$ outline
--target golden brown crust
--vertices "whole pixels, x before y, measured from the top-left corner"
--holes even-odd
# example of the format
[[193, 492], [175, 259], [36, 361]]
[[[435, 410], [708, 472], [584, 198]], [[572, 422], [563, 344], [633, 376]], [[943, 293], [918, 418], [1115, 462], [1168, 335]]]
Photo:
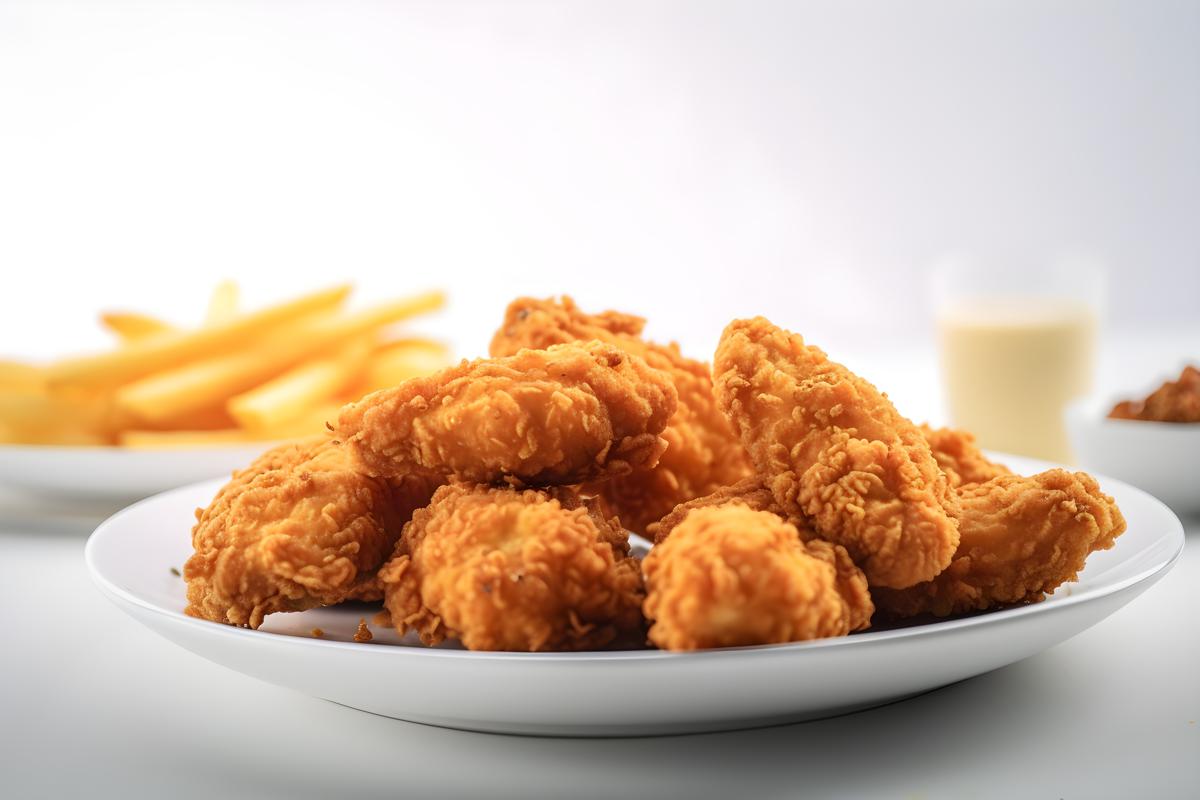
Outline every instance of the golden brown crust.
[[336, 431], [370, 474], [392, 476], [426, 470], [486, 484], [512, 478], [532, 485], [567, 484], [624, 473], [655, 464], [667, 445], [660, 435], [676, 405], [676, 393], [667, 376], [617, 348], [597, 342], [563, 344], [543, 351], [526, 350], [512, 357], [473, 361], [372, 394], [342, 410]]
[[[646, 534], [657, 544], [665, 540], [692, 510], [699, 508], [718, 507], [739, 503], [754, 511], [768, 511], [783, 516], [770, 490], [758, 476], [751, 476], [731, 486], [722, 487], [710, 494], [679, 504], [661, 519], [647, 527]], [[789, 520], [799, 528], [806, 529], [806, 525], [800, 520]], [[801, 536], [806, 539], [811, 537], [805, 536], [802, 529]]]
[[924, 424], [919, 426], [922, 434], [929, 444], [933, 455], [939, 466], [946, 475], [951, 487], [957, 488], [965, 484], [982, 483], [998, 476], [1012, 474], [1006, 466], [993, 462], [986, 457], [975, 443], [975, 437], [967, 431], [945, 427], [934, 429]]
[[408, 516], [433, 493], [434, 482], [408, 478], [396, 485], [360, 474], [347, 454], [333, 443], [320, 439], [273, 448], [223, 486], [207, 509], [199, 510], [192, 537], [195, 551], [182, 570], [188, 585], [187, 615], [257, 629], [267, 613], [299, 610], [377, 595], [370, 590], [376, 569], [390, 553]]
[[820, 537], [845, 546], [873, 585], [901, 588], [933, 578], [948, 564], [958, 543], [954, 495], [918, 428], [900, 415], [880, 391], [842, 366], [828, 360], [823, 352], [761, 318], [731, 322], [721, 339], [714, 362], [716, 394], [780, 507], [790, 517], [808, 517]]
[[821, 542], [812, 550], [802, 542], [795, 527], [769, 512], [755, 511], [737, 502], [727, 505], [692, 509], [665, 541], [657, 545], [642, 562], [648, 591], [644, 609], [651, 624], [649, 639], [663, 649], [682, 650], [790, 642], [841, 635], [867, 626], [873, 609], [865, 578], [842, 548]]
[[1168, 381], [1142, 401], [1124, 401], [1116, 404], [1109, 414], [1109, 418], [1182, 423], [1193, 423], [1200, 422], [1200, 369], [1187, 364], [1176, 382]]
[[1056, 469], [1030, 477], [1007, 475], [961, 488], [960, 544], [951, 565], [933, 580], [903, 590], [873, 589], [878, 609], [892, 617], [908, 617], [927, 613], [939, 616], [987, 609], [1000, 605], [1035, 602], [1065, 582], [1074, 580], [1092, 551], [1109, 548], [1125, 528], [1125, 520], [1112, 498], [1102, 492], [1093, 476]]
[[805, 542], [805, 549], [809, 555], [830, 565], [835, 570], [835, 586], [845, 605], [847, 622], [850, 632], [865, 630], [870, 626], [874, 608], [866, 576], [854, 562], [844, 547], [818, 539], [812, 539]]
[[452, 484], [439, 489], [429, 506], [415, 513], [405, 532], [396, 555], [380, 572], [391, 622], [401, 633], [414, 629], [427, 645], [456, 637], [472, 650], [546, 651], [595, 649], [620, 643], [641, 643], [645, 634], [640, 609], [643, 594], [638, 563], [628, 555], [628, 537], [567, 488], [548, 492], [487, 487], [475, 484]]
[[593, 487], [627, 528], [640, 532], [680, 503], [712, 492], [723, 486], [737, 482], [750, 473], [749, 459], [732, 429], [715, 402], [709, 365], [683, 356], [675, 344], [663, 345], [644, 340], [640, 336], [644, 322], [641, 318], [613, 311], [591, 314], [583, 313], [569, 296], [558, 300], [519, 298], [508, 305], [504, 321], [492, 340], [490, 351], [493, 356], [511, 356], [523, 348], [545, 348], [558, 343], [582, 340], [600, 340], [644, 359], [652, 367], [669, 374], [678, 392], [678, 407], [662, 434], [669, 445], [656, 466], [648, 469], [639, 469]]

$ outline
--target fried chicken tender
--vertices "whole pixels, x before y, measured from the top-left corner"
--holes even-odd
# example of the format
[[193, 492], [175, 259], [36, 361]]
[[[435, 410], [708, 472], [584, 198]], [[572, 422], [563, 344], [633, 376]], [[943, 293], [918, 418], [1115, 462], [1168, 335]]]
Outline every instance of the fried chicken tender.
[[[647, 527], [646, 534], [657, 544], [663, 542], [691, 511], [698, 508], [721, 507], [735, 503], [739, 503], [754, 511], [769, 511], [782, 517], [783, 515], [770, 490], [758, 476], [751, 476], [730, 486], [722, 487], [710, 494], [679, 504], [661, 519]], [[789, 519], [801, 532], [801, 538], [807, 540], [814, 537], [810, 530], [805, 536], [808, 526], [800, 519]]]
[[627, 534], [580, 498], [574, 490], [562, 488], [547, 491], [495, 488], [474, 484], [451, 484], [438, 489], [429, 506], [415, 513], [396, 549], [396, 556], [379, 571], [385, 590], [385, 606], [397, 631], [415, 630], [427, 645], [455, 637], [471, 650], [547, 651], [596, 649], [617, 644], [644, 643], [644, 621], [639, 610], [644, 596], [638, 563], [629, 555]]
[[1000, 605], [1036, 602], [1065, 582], [1074, 580], [1092, 551], [1110, 548], [1127, 524], [1112, 498], [1102, 493], [1095, 479], [1085, 473], [1055, 469], [1030, 477], [1002, 475], [983, 483], [961, 487], [960, 545], [950, 566], [933, 580], [903, 590], [873, 589], [876, 604], [888, 617], [908, 617], [927, 613], [940, 616], [988, 609]]
[[823, 352], [761, 317], [731, 322], [722, 335], [713, 365], [718, 398], [783, 512], [790, 517], [808, 517], [819, 537], [844, 546], [874, 586], [904, 588], [933, 578], [948, 565], [958, 543], [954, 495], [919, 429], [897, 412], [885, 395], [844, 367], [829, 360]]
[[206, 509], [198, 510], [192, 538], [195, 551], [182, 570], [187, 584], [187, 615], [257, 629], [267, 613], [301, 610], [338, 603], [350, 598], [365, 599], [382, 596], [374, 584], [374, 573], [391, 552], [411, 511], [427, 502], [436, 485], [431, 476], [403, 475], [391, 483], [361, 474], [347, 453], [330, 441], [320, 439], [275, 447], [232, 478]]
[[651, 623], [649, 638], [659, 648], [684, 651], [707, 648], [791, 642], [841, 635], [868, 627], [873, 608], [866, 579], [842, 547], [819, 541], [804, 544], [796, 528], [772, 513], [754, 510], [734, 500], [730, 504], [691, 509], [666, 540], [656, 546], [643, 561], [647, 592], [644, 610]]
[[[920, 425], [920, 431], [929, 443], [935, 459], [953, 488], [969, 483], [980, 483], [997, 476], [1011, 474], [1007, 467], [989, 460], [975, 444], [973, 435], [966, 431], [949, 428], [933, 429], [927, 425]], [[801, 537], [807, 541], [815, 536], [807, 522], [799, 517], [788, 517], [776, 501], [771, 491], [760, 477], [753, 475], [735, 484], [723, 487], [710, 494], [678, 505], [660, 520], [647, 527], [646, 534], [657, 543], [665, 539], [672, 529], [694, 508], [726, 505], [735, 500], [755, 510], [770, 511], [784, 517], [801, 531]]]
[[560, 345], [543, 350], [525, 350], [513, 357], [472, 361], [372, 394], [342, 410], [336, 431], [370, 475], [390, 476], [424, 470], [486, 484], [511, 478], [532, 485], [572, 484], [654, 466], [668, 444], [660, 435], [676, 408], [677, 394], [668, 377], [618, 348], [595, 341]]
[[930, 445], [932, 453], [939, 466], [947, 477], [950, 486], [956, 489], [965, 484], [982, 483], [998, 476], [1011, 474], [1010, 470], [1003, 465], [990, 461], [975, 444], [975, 437], [967, 431], [945, 427], [934, 429], [924, 423], [919, 427], [922, 434]]
[[681, 502], [705, 495], [750, 475], [750, 462], [734, 431], [717, 406], [708, 364], [682, 356], [676, 344], [662, 345], [642, 339], [643, 318], [612, 311], [586, 315], [570, 297], [563, 296], [560, 300], [520, 298], [508, 305], [503, 324], [492, 339], [490, 353], [494, 356], [510, 356], [525, 348], [542, 349], [555, 344], [580, 340], [600, 340], [643, 359], [652, 367], [668, 373], [678, 392], [678, 405], [663, 434], [669, 446], [655, 467], [636, 470], [590, 488], [600, 495], [628, 529], [641, 532]]
[[1200, 422], [1200, 369], [1188, 364], [1184, 369], [1176, 382], [1168, 381], [1142, 401], [1124, 401], [1116, 404], [1109, 414], [1109, 418], [1182, 423], [1193, 423]]

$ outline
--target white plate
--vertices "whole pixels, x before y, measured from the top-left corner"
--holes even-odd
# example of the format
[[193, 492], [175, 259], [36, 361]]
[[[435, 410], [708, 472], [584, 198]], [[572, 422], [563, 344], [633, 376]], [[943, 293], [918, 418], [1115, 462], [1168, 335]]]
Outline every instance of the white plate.
[[1078, 402], [1068, 407], [1065, 419], [1072, 449], [1081, 468], [1109, 474], [1147, 491], [1181, 513], [1200, 511], [1200, 423], [1171, 423], [1136, 420], [1107, 419], [1107, 414], [1117, 399], [1096, 398]]
[[26, 445], [0, 445], [0, 485], [45, 495], [90, 499], [119, 499], [127, 501], [206, 479], [229, 475], [233, 471], [244, 467], [273, 444], [265, 442], [233, 446], [163, 450], [140, 450], [111, 447], [70, 447]]
[[[350, 640], [361, 616], [370, 621], [374, 607], [361, 604], [270, 616], [262, 631], [240, 629], [184, 616], [184, 582], [170, 572], [190, 555], [189, 531], [195, 507], [206, 504], [220, 484], [216, 481], [178, 489], [138, 503], [104, 522], [87, 542], [86, 561], [99, 588], [121, 608], [157, 632], [201, 656], [254, 677], [344, 705], [395, 718], [455, 728], [506, 733], [577, 736], [649, 735], [735, 729], [822, 717], [873, 706], [940, 687], [1021, 660], [1086, 629], [1124, 605], [1166, 573], [1182, 552], [1183, 530], [1177, 518], [1157, 499], [1116, 481], [1101, 478], [1104, 489], [1116, 497], [1130, 526], [1112, 550], [1093, 554], [1079, 582], [1064, 587], [1041, 604], [923, 625], [806, 643], [675, 654], [655, 651], [561, 654], [490, 653], [422, 648], [375, 627], [375, 641], [360, 645]], [[1003, 459], [1021, 472], [1037, 472], [1047, 465], [1015, 456]], [[327, 632], [321, 640], [309, 635], [316, 626]]]

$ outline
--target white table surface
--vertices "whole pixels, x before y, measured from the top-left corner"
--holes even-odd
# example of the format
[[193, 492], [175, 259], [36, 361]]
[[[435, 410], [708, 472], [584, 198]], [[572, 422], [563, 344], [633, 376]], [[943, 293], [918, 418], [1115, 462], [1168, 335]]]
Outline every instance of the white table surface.
[[[156, 636], [108, 603], [88, 579], [81, 554], [97, 512], [33, 506], [28, 499], [4, 495], [0, 505], [0, 797], [462, 797], [710, 797], [997, 798], [1198, 797], [1200, 789], [1200, 517], [1185, 519], [1188, 541], [1182, 560], [1163, 580], [1113, 616], [1067, 642], [1012, 666], [900, 703], [839, 718], [746, 732], [652, 739], [560, 740], [463, 733], [371, 716], [252, 679], [201, 659]], [[897, 386], [902, 372], [928, 386], [930, 364], [892, 361], [894, 376], [875, 375], [881, 386]], [[899, 385], [893, 397], [918, 397], [917, 390]]]

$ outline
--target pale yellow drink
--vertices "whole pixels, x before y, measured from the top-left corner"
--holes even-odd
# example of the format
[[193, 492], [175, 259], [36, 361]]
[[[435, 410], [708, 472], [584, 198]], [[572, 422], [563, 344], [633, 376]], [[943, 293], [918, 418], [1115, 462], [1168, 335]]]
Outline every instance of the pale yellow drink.
[[973, 432], [983, 447], [1064, 462], [1072, 461], [1062, 420], [1065, 404], [1090, 390], [1097, 323], [1095, 314], [1088, 305], [1067, 300], [998, 298], [985, 300], [961, 300], [942, 309], [938, 318], [943, 377], [950, 414], [955, 425]]

